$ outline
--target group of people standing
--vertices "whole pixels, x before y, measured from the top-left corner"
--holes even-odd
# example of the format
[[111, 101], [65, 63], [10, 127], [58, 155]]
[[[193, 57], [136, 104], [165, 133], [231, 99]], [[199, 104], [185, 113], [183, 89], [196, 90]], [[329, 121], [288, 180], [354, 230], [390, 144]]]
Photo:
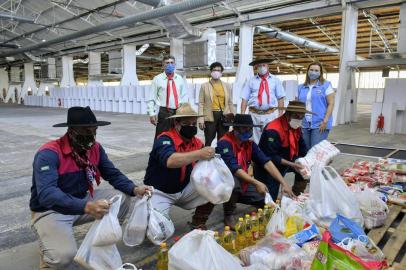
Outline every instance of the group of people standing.
[[[163, 72], [154, 77], [148, 107], [149, 120], [156, 128], [154, 143], [150, 153], [143, 186], [137, 186], [114, 166], [101, 145], [95, 140], [97, 127], [111, 124], [107, 122], [98, 121], [90, 108], [73, 107], [68, 110], [67, 122], [55, 126], [69, 128], [64, 136], [41, 147], [34, 158], [30, 206], [32, 213], [32, 227], [39, 237], [41, 258], [40, 269], [64, 268], [71, 263], [77, 249], [72, 226], [100, 218], [107, 213], [111, 204], [110, 200], [117, 192], [124, 195], [118, 218], [123, 221], [128, 211], [131, 196], [141, 196], [152, 191], [151, 206], [168, 215], [173, 204], [185, 209], [196, 209], [190, 224], [191, 228], [204, 228], [214, 206], [197, 193], [191, 182], [191, 173], [196, 162], [213, 158], [215, 154], [219, 154], [234, 176], [235, 184], [230, 200], [223, 204], [225, 225], [235, 228], [234, 213], [236, 202], [260, 207], [264, 206], [264, 196], [268, 191], [275, 200], [280, 190], [292, 197], [303, 192], [307, 184], [298, 172], [302, 167], [293, 161], [304, 156], [309, 148], [326, 138], [331, 127], [331, 115], [334, 104], [334, 94], [330, 82], [323, 79], [323, 67], [318, 63], [312, 63], [308, 69], [305, 83], [298, 88], [298, 101], [291, 101], [285, 108], [285, 92], [280, 80], [269, 72], [269, 59], [260, 59], [250, 63], [258, 73], [247, 82], [241, 92], [241, 114], [236, 114], [232, 99], [231, 86], [221, 80], [223, 65], [217, 62], [210, 65], [210, 81], [201, 86], [199, 97], [199, 111], [195, 112], [188, 102], [184, 80], [176, 71], [175, 57], [169, 56], [163, 59]], [[109, 182], [115, 190], [96, 190], [101, 178]], [[292, 188], [283, 177], [288, 172], [295, 172], [295, 182]], [[204, 143], [196, 136], [198, 127], [204, 131], [205, 139]], [[217, 135], [217, 147], [211, 147], [212, 142]]]

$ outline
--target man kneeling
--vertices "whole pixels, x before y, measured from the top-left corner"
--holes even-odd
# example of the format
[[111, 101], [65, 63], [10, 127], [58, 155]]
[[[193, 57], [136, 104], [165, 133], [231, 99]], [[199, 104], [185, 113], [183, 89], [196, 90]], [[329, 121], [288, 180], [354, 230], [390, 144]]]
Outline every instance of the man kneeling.
[[[235, 186], [229, 201], [223, 204], [224, 212], [224, 221], [225, 225], [233, 229], [235, 225], [235, 221], [233, 215], [237, 203], [241, 203], [254, 206], [260, 208], [264, 206], [264, 195], [268, 190], [265, 184], [251, 176], [248, 169], [253, 162], [264, 168], [268, 174], [272, 175], [278, 182], [282, 184], [283, 190], [290, 196], [294, 196], [291, 189], [272, 162], [270, 157], [268, 157], [261, 151], [256, 143], [250, 140], [253, 135], [253, 127], [260, 127], [254, 124], [251, 115], [243, 114], [236, 114], [233, 124], [224, 124], [233, 126], [233, 130], [227, 133], [218, 141], [216, 151], [221, 156], [225, 163], [234, 175], [235, 182]], [[192, 223], [193, 227], [204, 227], [207, 220], [214, 206], [211, 202], [197, 208]]]
[[197, 118], [202, 116], [196, 113], [191, 107], [189, 103], [185, 103], [177, 109], [176, 114], [168, 118], [174, 121], [172, 127], [169, 131], [161, 133], [155, 141], [150, 155], [144, 183], [154, 187], [154, 192], [151, 198], [151, 202], [154, 208], [168, 215], [171, 207], [175, 205], [185, 209], [193, 209], [207, 202], [207, 200], [200, 196], [190, 182], [190, 176], [195, 162], [199, 160], [207, 160], [214, 157], [215, 151], [212, 147], [203, 147], [203, 143], [195, 136], [197, 133]]
[[[72, 261], [77, 251], [77, 246], [73, 234], [72, 226], [82, 224], [97, 219], [101, 219], [109, 210], [110, 204], [108, 200], [117, 194], [122, 192], [127, 195], [122, 201], [118, 218], [123, 222], [131, 202], [128, 196], [142, 196], [146, 191], [152, 191], [152, 187], [142, 186], [136, 187], [133, 182], [120, 172], [108, 158], [103, 148], [95, 139], [97, 127], [111, 124], [104, 121], [97, 121], [95, 116], [89, 107], [73, 107], [68, 110], [67, 123], [58, 124], [53, 127], [68, 127], [67, 133], [57, 140], [48, 142], [39, 149], [35, 156], [33, 164], [33, 182], [31, 190], [30, 208], [32, 212], [32, 227], [38, 236], [39, 240], [41, 258], [40, 263], [40, 269], [65, 269]], [[94, 190], [95, 184], [99, 185], [101, 177], [110, 183], [116, 190]]]

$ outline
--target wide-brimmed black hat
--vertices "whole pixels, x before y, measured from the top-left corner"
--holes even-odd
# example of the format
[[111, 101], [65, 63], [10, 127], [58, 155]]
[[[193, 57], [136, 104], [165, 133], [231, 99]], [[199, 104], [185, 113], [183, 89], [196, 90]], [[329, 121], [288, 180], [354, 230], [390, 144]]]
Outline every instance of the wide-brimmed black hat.
[[261, 127], [261, 125], [254, 125], [251, 115], [247, 114], [236, 114], [234, 117], [233, 122], [231, 123], [226, 123], [222, 124], [225, 126], [242, 127]]
[[53, 127], [86, 127], [105, 126], [111, 124], [110, 122], [104, 121], [98, 121], [89, 106], [85, 107], [72, 107], [68, 109], [67, 119], [67, 123], [61, 123], [53, 125]]
[[266, 64], [271, 64], [273, 61], [273, 59], [265, 58], [258, 58], [256, 59], [250, 63], [249, 64], [250, 66], [254, 66], [256, 65], [265, 63]]

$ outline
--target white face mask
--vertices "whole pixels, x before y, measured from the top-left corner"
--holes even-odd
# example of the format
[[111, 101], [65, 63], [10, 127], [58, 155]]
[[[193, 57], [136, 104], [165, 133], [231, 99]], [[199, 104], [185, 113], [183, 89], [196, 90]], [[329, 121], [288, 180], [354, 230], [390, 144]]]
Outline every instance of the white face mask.
[[301, 127], [301, 125], [302, 121], [298, 119], [294, 119], [292, 118], [289, 123], [290, 127], [294, 129], [299, 129], [297, 128]]
[[260, 75], [265, 75], [268, 71], [268, 67], [264, 66], [259, 66], [257, 70]]
[[211, 77], [215, 80], [217, 80], [221, 78], [222, 74], [220, 71], [212, 71], [211, 73]]

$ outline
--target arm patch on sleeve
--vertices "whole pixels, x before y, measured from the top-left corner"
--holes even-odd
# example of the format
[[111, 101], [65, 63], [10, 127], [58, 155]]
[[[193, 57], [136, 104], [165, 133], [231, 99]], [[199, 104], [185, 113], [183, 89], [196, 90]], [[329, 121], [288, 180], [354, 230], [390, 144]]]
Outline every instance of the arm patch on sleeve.
[[229, 149], [228, 148], [224, 148], [223, 151], [224, 154], [229, 152]]
[[43, 165], [40, 169], [40, 171], [49, 171], [50, 170], [50, 166], [48, 165], [44, 166]]
[[166, 140], [161, 143], [164, 145], [171, 145], [171, 141], [167, 140]]
[[274, 138], [273, 137], [269, 137], [268, 140], [270, 142], [274, 142]]

